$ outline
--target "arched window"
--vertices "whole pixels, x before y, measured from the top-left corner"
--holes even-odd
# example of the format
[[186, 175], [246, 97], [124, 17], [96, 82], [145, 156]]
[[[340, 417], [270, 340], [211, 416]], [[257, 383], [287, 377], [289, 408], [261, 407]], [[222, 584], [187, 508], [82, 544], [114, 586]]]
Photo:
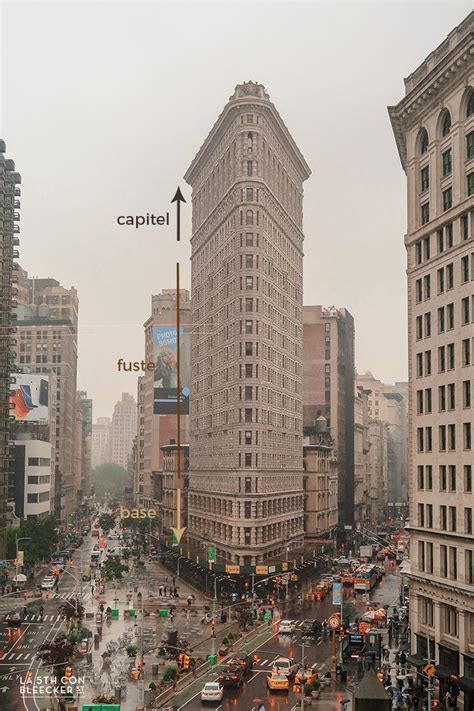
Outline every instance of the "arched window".
[[474, 114], [474, 91], [471, 91], [467, 101], [466, 118], [467, 118]]
[[426, 129], [422, 129], [419, 136], [419, 140], [420, 154], [423, 154], [422, 155], [427, 152], [429, 143], [428, 136]]
[[251, 210], [247, 210], [246, 215], [246, 225], [253, 225], [253, 211]]
[[445, 111], [445, 112], [442, 119], [441, 126], [441, 131], [442, 137], [446, 137], [449, 133], [451, 128], [451, 116], [449, 111]]

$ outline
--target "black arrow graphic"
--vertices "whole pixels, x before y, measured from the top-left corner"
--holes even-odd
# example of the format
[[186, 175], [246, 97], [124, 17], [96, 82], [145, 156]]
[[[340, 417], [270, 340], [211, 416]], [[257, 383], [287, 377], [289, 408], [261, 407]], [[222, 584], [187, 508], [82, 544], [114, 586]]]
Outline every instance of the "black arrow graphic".
[[186, 202], [179, 187], [178, 187], [176, 191], [175, 195], [171, 201], [171, 203], [176, 202], [177, 210], [177, 241], [180, 241], [180, 202]]

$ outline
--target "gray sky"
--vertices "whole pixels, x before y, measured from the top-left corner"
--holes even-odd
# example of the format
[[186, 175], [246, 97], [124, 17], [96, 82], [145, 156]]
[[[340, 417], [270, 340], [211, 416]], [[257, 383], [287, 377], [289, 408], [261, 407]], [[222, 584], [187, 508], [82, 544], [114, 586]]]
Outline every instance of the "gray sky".
[[94, 398], [94, 417], [109, 415], [122, 390], [136, 394], [136, 375], [116, 373], [116, 360], [142, 360], [144, 353], [143, 323], [149, 315], [151, 294], [174, 286], [174, 263], [181, 260], [184, 283], [189, 279], [189, 214], [184, 217], [185, 240], [178, 248], [173, 228], [126, 229], [115, 224], [118, 214], [165, 213], [178, 183], [189, 198], [182, 176], [238, 82], [251, 79], [263, 83], [314, 173], [305, 189], [305, 302], [347, 307], [356, 319], [356, 367], [389, 382], [406, 379], [405, 213], [405, 182], [385, 106], [403, 98], [403, 80], [472, 9], [472, 2], [395, 3], [180, 3], [42, 3], [4, 2], [2, 29], [2, 101], [1, 134], [23, 177], [21, 221], [21, 262], [31, 275], [50, 276], [78, 289], [80, 302], [79, 365], [78, 386]]

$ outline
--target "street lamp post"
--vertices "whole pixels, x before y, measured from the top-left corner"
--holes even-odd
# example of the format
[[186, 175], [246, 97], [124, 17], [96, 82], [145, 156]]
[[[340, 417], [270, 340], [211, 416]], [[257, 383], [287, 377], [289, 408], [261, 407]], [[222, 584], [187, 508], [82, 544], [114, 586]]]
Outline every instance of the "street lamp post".
[[22, 566], [19, 564], [18, 559], [19, 548], [18, 545], [20, 541], [32, 540], [31, 537], [21, 537], [15, 536], [15, 541], [16, 555], [15, 559], [16, 575], [16, 582], [18, 587], [18, 574], [19, 570]]
[[286, 569], [287, 567], [286, 574], [286, 599], [288, 599], [289, 583], [289, 556], [290, 548], [288, 544], [286, 546]]
[[215, 623], [216, 610], [217, 596], [217, 576], [214, 576], [214, 595], [212, 603], [212, 614], [213, 618], [212, 629], [212, 640], [211, 655], [214, 657], [216, 653], [216, 646]]

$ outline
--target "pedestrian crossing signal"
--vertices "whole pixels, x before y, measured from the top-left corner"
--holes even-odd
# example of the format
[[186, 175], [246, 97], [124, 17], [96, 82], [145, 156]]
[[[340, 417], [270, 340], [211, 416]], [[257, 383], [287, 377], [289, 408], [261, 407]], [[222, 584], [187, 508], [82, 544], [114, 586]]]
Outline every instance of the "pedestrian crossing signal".
[[423, 671], [426, 676], [430, 677], [434, 675], [436, 671], [436, 667], [433, 664], [429, 663], [423, 667]]

